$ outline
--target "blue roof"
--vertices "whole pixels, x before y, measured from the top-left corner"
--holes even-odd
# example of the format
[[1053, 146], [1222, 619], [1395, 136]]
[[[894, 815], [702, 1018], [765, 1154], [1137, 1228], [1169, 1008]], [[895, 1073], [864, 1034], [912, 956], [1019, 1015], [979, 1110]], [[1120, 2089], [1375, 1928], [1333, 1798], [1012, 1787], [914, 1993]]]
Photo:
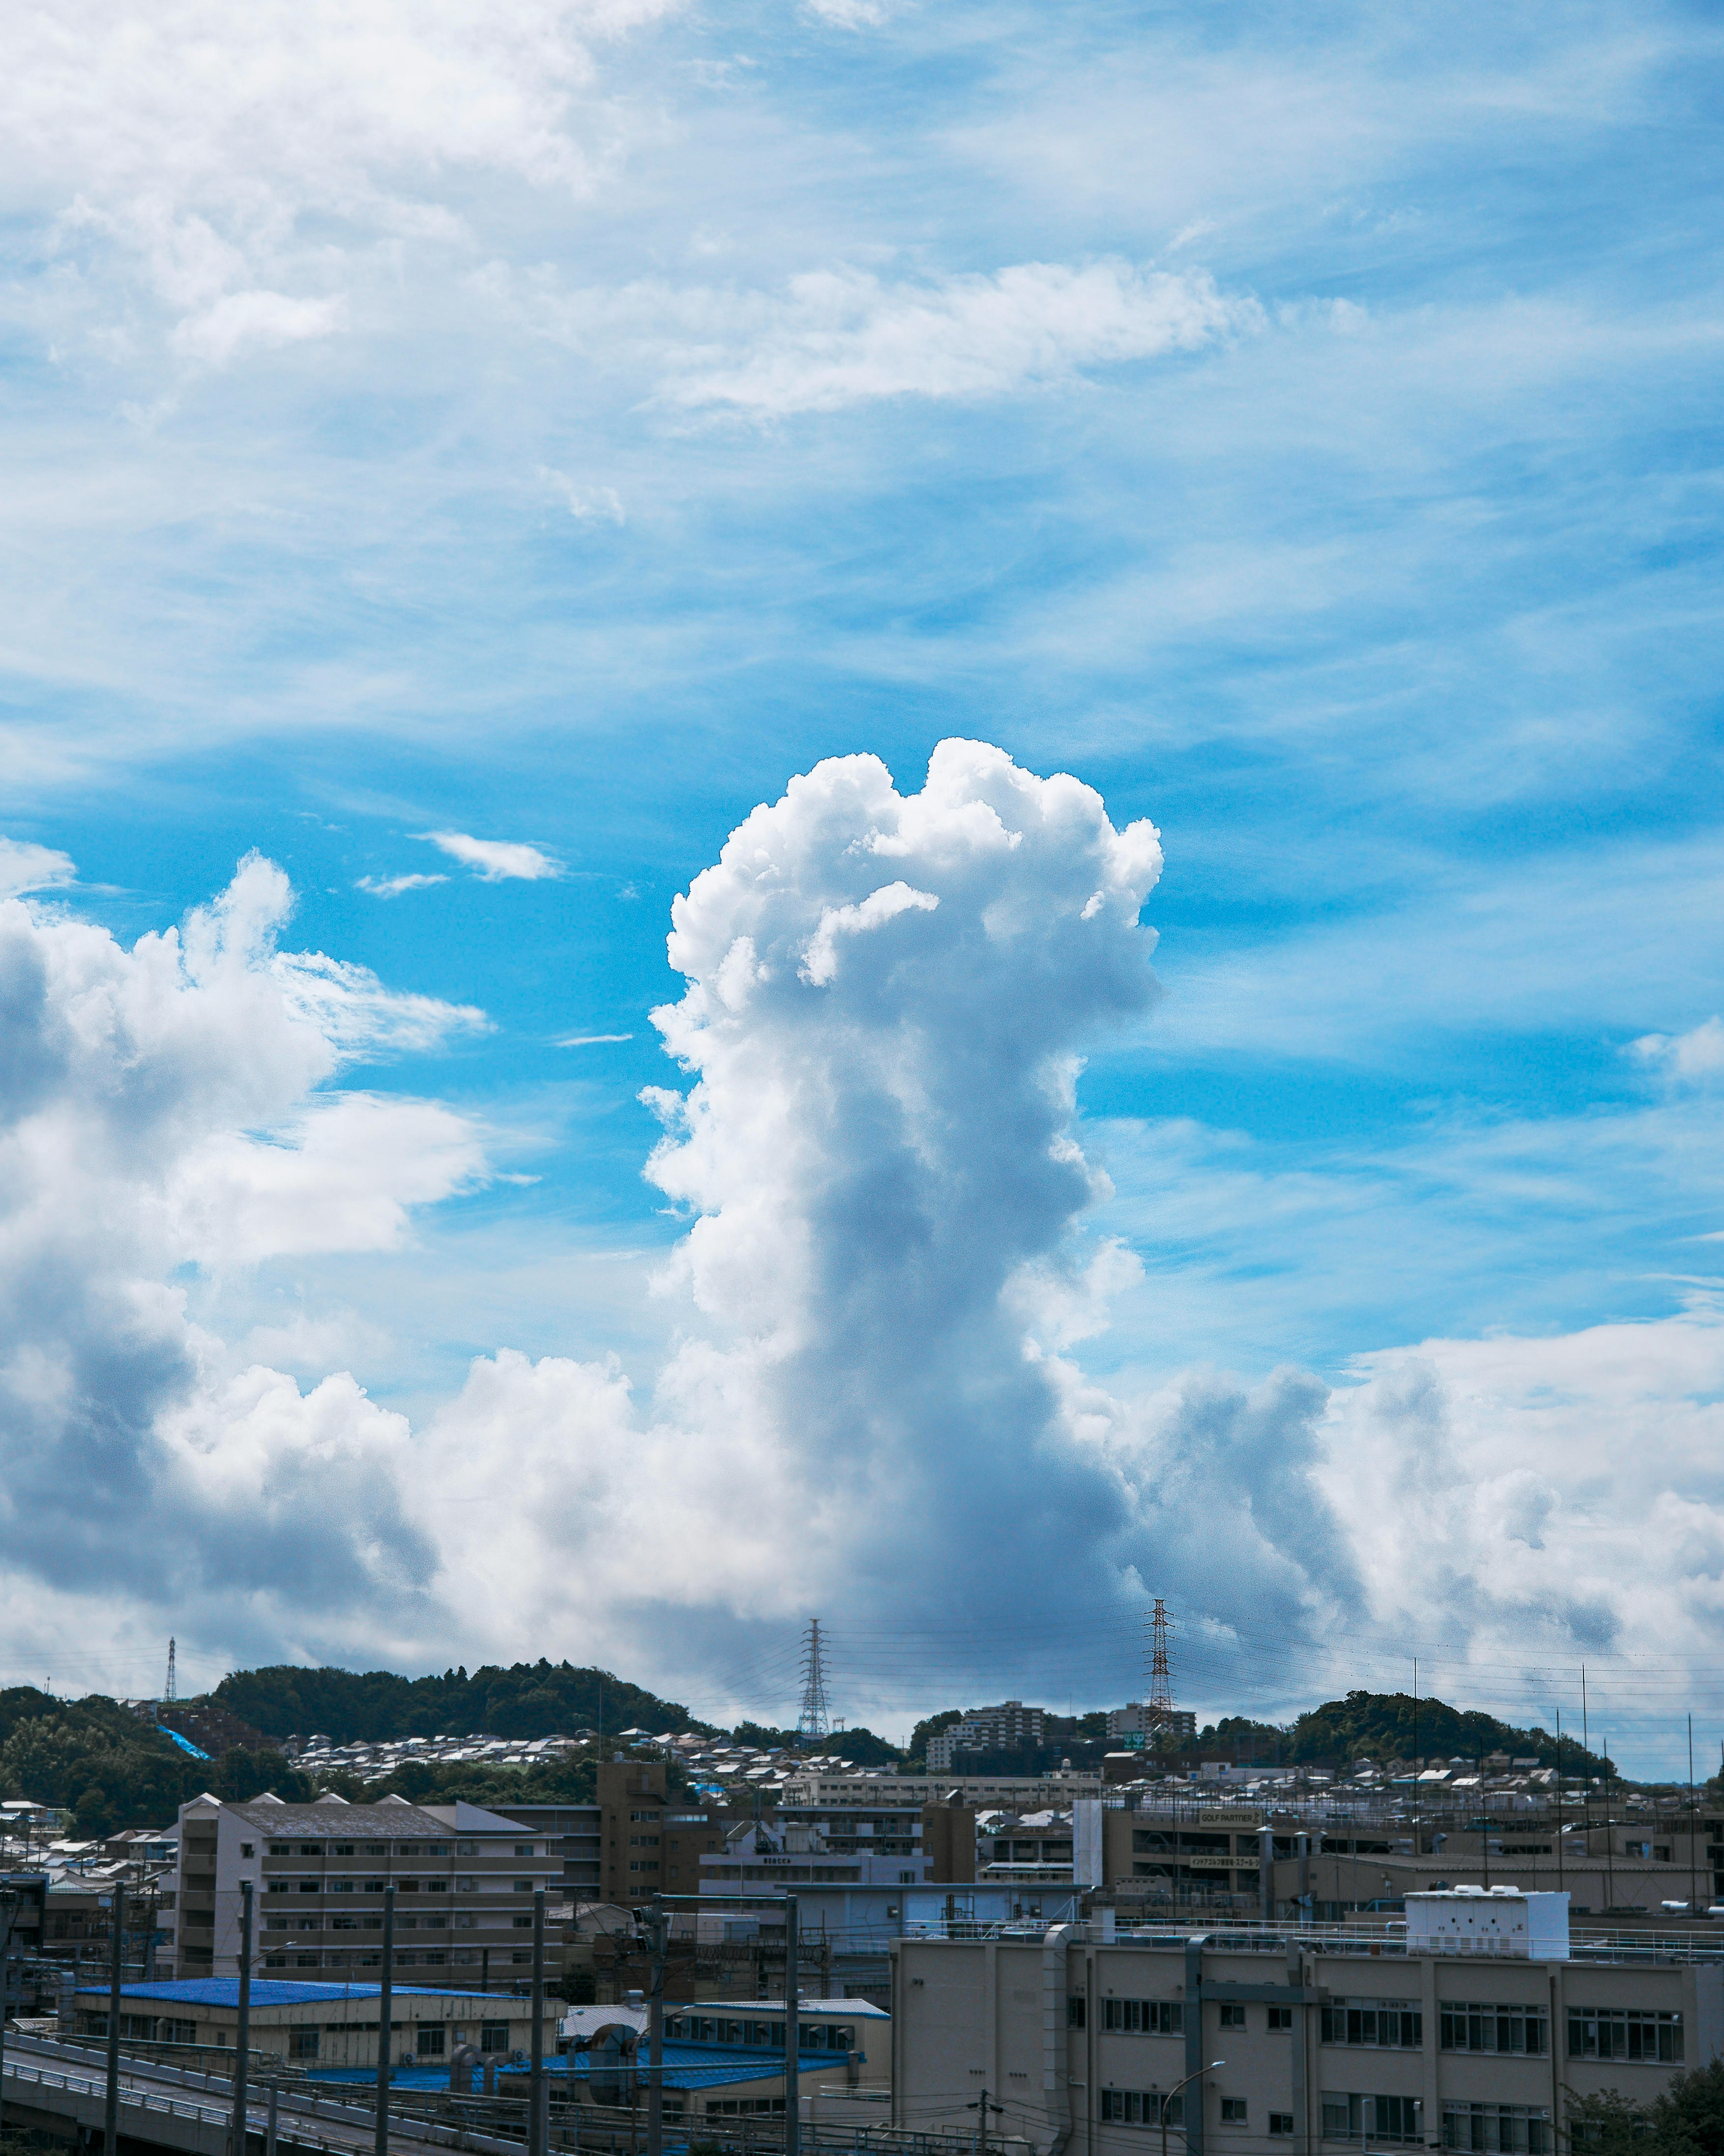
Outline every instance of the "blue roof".
[[[376, 1983], [305, 1984], [253, 1978], [250, 1986], [250, 2003], [254, 2007], [373, 1999], [380, 1996], [381, 1986]], [[165, 2003], [238, 2008], [239, 1987], [238, 1976], [126, 1984], [122, 1986], [122, 1997], [156, 2000]], [[393, 1998], [465, 1999], [495, 2008], [511, 2005], [530, 2010], [530, 2002], [518, 1994], [476, 1993], [449, 1988], [393, 1984]], [[80, 1995], [107, 1997], [110, 1987], [106, 1985], [80, 1986]], [[546, 2000], [546, 2013], [562, 2011], [562, 2001]]]

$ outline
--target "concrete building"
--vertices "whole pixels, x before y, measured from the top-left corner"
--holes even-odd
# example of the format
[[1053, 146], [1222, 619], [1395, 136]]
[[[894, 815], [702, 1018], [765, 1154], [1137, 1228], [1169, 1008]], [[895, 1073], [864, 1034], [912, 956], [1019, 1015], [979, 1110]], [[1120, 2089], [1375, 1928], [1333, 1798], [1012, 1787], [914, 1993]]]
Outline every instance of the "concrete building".
[[1049, 1806], [1070, 1805], [1077, 1797], [1101, 1797], [1104, 1784], [1099, 1772], [1055, 1769], [1034, 1775], [899, 1774], [813, 1772], [788, 1779], [779, 1795], [780, 1808], [816, 1806], [859, 1807], [884, 1805], [895, 1810], [944, 1801], [955, 1789], [970, 1806], [1029, 1811]]
[[[1388, 1929], [1325, 1938], [1290, 1928], [1116, 1932], [1109, 1920], [968, 1938], [904, 1938], [891, 1948], [895, 2124], [972, 2133], [982, 2090], [1005, 2112], [992, 2130], [1024, 2139], [1042, 2156], [1124, 2156], [1154, 2146], [1163, 2121], [1182, 2131], [1181, 2156], [1314, 2156], [1326, 2148], [1431, 2147], [1540, 2156], [1568, 2147], [1566, 2105], [1609, 2087], [1644, 2102], [1683, 2068], [1705, 2066], [1724, 2051], [1724, 1959], [1645, 1948], [1575, 1945], [1541, 1960], [1514, 1943], [1551, 1934], [1546, 1911], [1530, 1915], [1521, 1896], [1439, 1897], [1453, 1923], [1426, 1922], [1417, 1948]], [[1507, 1938], [1481, 1946], [1480, 1924], [1501, 1916]]]
[[968, 1711], [957, 1722], [928, 1738], [926, 1761], [931, 1774], [950, 1773], [957, 1753], [1018, 1751], [1040, 1746], [1044, 1742], [1046, 1717], [1043, 1710], [1008, 1700], [998, 1706]]
[[669, 1794], [666, 1763], [663, 1760], [603, 1762], [597, 1769], [600, 1820], [600, 1886], [587, 1897], [629, 1907], [639, 1906], [657, 1894], [700, 1892], [700, 1861], [721, 1851], [730, 1819], [722, 1810]]
[[[680, 2004], [665, 2013], [664, 2064], [664, 2112], [668, 2121], [782, 2113], [785, 2107], [782, 2006], [721, 1998]], [[890, 2098], [890, 2022], [885, 2011], [858, 1998], [804, 1999], [798, 2005], [798, 2059], [803, 2115], [817, 2120], [872, 2103], [883, 2120]], [[639, 2006], [576, 2008], [563, 2020], [557, 2059], [551, 2066], [568, 2100], [577, 2103], [644, 2104], [648, 2077], [647, 2013]]]
[[[249, 2047], [310, 2070], [377, 2070], [380, 1989], [376, 1984], [296, 1982], [254, 1979], [249, 1998]], [[392, 1990], [391, 2064], [405, 2067], [442, 2066], [464, 2044], [500, 2061], [530, 2050], [531, 2022], [529, 2000], [512, 1994], [490, 1995], [403, 1985]], [[127, 1984], [122, 1989], [121, 2036], [133, 2041], [230, 2047], [238, 2041], [238, 1977]], [[90, 2035], [106, 2035], [110, 1995], [106, 1986], [85, 1986], [75, 1995], [77, 2030]], [[547, 2054], [554, 2047], [560, 2001], [544, 2020], [543, 2041]]]
[[[171, 1940], [164, 1946], [178, 1979], [238, 1976], [242, 1880], [254, 1882], [254, 1948], [261, 1970], [314, 1983], [331, 1972], [362, 1974], [381, 1967], [384, 1888], [395, 1887], [394, 1971], [458, 1969], [479, 1988], [505, 1989], [526, 1981], [531, 1959], [532, 1893], [541, 1887], [561, 1895], [562, 1861], [552, 1840], [500, 1815], [467, 1804], [418, 1808], [393, 1796], [375, 1805], [348, 1804], [328, 1794], [310, 1804], [287, 1804], [270, 1797], [235, 1805], [207, 1794], [182, 1807]], [[559, 1974], [562, 1952], [554, 1935], [547, 1940], [546, 1969]]]
[[1193, 1740], [1197, 1735], [1196, 1713], [1188, 1710], [1170, 1710], [1154, 1718], [1145, 1702], [1134, 1702], [1107, 1713], [1106, 1732], [1109, 1742], [1129, 1748], [1142, 1748], [1158, 1736], [1180, 1745]]

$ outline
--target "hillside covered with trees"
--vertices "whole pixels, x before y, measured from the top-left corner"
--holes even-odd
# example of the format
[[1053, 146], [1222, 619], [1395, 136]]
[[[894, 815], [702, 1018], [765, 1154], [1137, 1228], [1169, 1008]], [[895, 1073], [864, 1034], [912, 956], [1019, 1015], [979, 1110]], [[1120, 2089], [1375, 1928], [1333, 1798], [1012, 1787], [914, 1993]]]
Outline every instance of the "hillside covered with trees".
[[324, 1733], [337, 1744], [422, 1736], [481, 1734], [523, 1739], [594, 1729], [608, 1737], [634, 1727], [657, 1732], [710, 1729], [680, 1704], [666, 1702], [606, 1671], [541, 1660], [534, 1664], [449, 1669], [439, 1676], [410, 1678], [390, 1672], [277, 1666], [229, 1674], [210, 1695], [216, 1702], [273, 1738]]

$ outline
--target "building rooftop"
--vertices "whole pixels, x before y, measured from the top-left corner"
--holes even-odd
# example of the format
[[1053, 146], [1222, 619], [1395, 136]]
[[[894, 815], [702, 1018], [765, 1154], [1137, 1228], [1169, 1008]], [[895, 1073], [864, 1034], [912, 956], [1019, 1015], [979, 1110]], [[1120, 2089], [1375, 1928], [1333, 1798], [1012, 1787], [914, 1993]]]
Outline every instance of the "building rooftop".
[[[131, 1983], [122, 1984], [122, 1998], [237, 2009], [239, 2001], [238, 1976]], [[254, 2007], [377, 1999], [382, 1988], [375, 1983], [306, 1984], [253, 1978], [250, 1986], [250, 2005]], [[393, 1997], [458, 1998], [494, 2006], [526, 2004], [515, 1994], [393, 1984]], [[79, 1995], [105, 1998], [110, 1994], [109, 1985], [80, 1986]]]

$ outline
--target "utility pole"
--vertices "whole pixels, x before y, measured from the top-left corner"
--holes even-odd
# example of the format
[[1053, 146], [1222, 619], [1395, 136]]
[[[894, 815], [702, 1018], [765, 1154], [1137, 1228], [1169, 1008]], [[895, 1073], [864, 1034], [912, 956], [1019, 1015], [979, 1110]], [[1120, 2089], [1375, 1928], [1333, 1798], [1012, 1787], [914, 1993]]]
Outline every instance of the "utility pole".
[[110, 1993], [106, 2050], [106, 2077], [104, 2118], [104, 2156], [118, 2156], [119, 2078], [120, 2075], [120, 2026], [123, 1975], [123, 1890], [116, 1881], [110, 1893], [110, 1904], [112, 1928]]
[[1556, 1848], [1557, 1861], [1557, 1888], [1559, 1892], [1566, 1891], [1564, 1872], [1564, 1825], [1562, 1762], [1562, 1741], [1560, 1706], [1556, 1711]]
[[3, 2128], [4, 2037], [7, 1995], [11, 1954], [11, 1941], [17, 1909], [22, 1897], [18, 1890], [10, 1887], [0, 1889], [0, 1910], [4, 1913], [4, 1932], [0, 1936], [0, 2128]]
[[1696, 1822], [1694, 1774], [1692, 1714], [1687, 1715], [1689, 1828], [1691, 1864], [1691, 1887], [1690, 1913], [1691, 1917], [1695, 1914], [1697, 1898], [1697, 1868], [1696, 1843]]
[[1488, 1815], [1485, 1806], [1484, 1757], [1481, 1750], [1479, 1755], [1480, 1809], [1481, 1846], [1483, 1871], [1483, 1883], [1487, 1892], [1491, 1887]]
[[239, 1976], [237, 2045], [233, 2097], [233, 2122], [231, 2132], [231, 2156], [247, 2156], [247, 2120], [254, 1881], [243, 1878], [240, 1883], [241, 1905], [241, 1933]]
[[1413, 1778], [1411, 1810], [1413, 1856], [1416, 1862], [1421, 1853], [1419, 1835], [1418, 1801], [1419, 1796], [1418, 1698], [1417, 1657], [1413, 1658], [1412, 1724], [1413, 1763]]
[[387, 2156], [388, 2123], [392, 2045], [393, 1966], [395, 1888], [393, 1882], [386, 1886], [384, 1894], [382, 1961], [378, 2005], [379, 2010], [375, 2125], [374, 2128], [374, 2156]]
[[987, 2118], [990, 2110], [998, 2115], [1003, 2112], [1003, 2106], [990, 2102], [985, 2085], [980, 2092], [978, 2102], [967, 2105], [967, 2108], [977, 2111], [978, 2121], [975, 2146], [975, 2156], [987, 2156]]
[[546, 2156], [546, 2096], [544, 2064], [544, 1961], [546, 1891], [542, 1886], [534, 1889], [531, 1999], [532, 2016], [530, 2041], [530, 2115], [527, 2140], [527, 2156]]
[[799, 2093], [799, 2035], [798, 2010], [798, 1917], [797, 1897], [785, 1896], [786, 1957], [784, 1985], [785, 2020], [784, 2039], [785, 2120], [784, 2156], [801, 2156]]
[[663, 2156], [664, 1987], [670, 1917], [660, 1897], [656, 1896], [644, 1920], [651, 1958], [649, 2006], [648, 2156]]

